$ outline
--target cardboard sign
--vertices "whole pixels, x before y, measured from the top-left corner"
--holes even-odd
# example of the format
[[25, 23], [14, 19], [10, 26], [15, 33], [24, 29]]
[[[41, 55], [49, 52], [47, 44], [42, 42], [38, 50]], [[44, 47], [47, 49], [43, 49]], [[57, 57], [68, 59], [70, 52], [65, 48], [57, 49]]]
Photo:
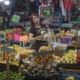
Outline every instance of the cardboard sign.
[[13, 15], [11, 19], [11, 22], [15, 23], [19, 23], [20, 19], [20, 16], [16, 15]]
[[48, 16], [52, 15], [52, 10], [49, 8], [46, 8], [42, 9], [42, 11], [43, 15], [47, 15]]
[[14, 41], [19, 41], [19, 37], [20, 38], [19, 34], [14, 34]]
[[52, 5], [48, 3], [49, 4], [46, 4], [42, 3], [39, 8], [39, 15], [43, 18], [49, 18], [47, 19], [52, 18], [53, 14], [53, 9]]
[[47, 51], [39, 52], [35, 52], [34, 51], [33, 56], [37, 57], [35, 56], [44, 56], [53, 54], [53, 51], [51, 50]]
[[16, 51], [17, 50], [6, 47], [2, 47], [1, 50], [3, 52], [14, 53], [16, 53]]
[[25, 36], [20, 36], [19, 42], [20, 41], [25, 42], [29, 40], [28, 35], [23, 35]]

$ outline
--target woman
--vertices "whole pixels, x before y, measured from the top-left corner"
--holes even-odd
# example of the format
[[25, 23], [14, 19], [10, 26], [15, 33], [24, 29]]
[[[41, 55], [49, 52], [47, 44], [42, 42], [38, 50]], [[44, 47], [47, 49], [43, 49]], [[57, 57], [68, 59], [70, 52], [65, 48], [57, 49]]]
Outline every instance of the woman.
[[[34, 14], [32, 14], [30, 18], [31, 23], [32, 27], [31, 27], [29, 35], [29, 39], [32, 43], [31, 48], [36, 49], [34, 50], [38, 50], [39, 49], [41, 45], [39, 45], [39, 36], [43, 35], [46, 31], [47, 33], [47, 27], [43, 26], [41, 23], [41, 21], [38, 15]], [[47, 43], [45, 42], [44, 42], [45, 44]]]

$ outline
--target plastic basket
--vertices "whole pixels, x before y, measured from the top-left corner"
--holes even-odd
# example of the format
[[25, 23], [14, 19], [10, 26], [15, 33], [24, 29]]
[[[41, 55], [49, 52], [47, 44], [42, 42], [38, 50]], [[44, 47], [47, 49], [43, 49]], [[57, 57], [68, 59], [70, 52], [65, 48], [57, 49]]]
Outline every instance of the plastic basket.
[[63, 37], [62, 39], [61, 37], [61, 42], [64, 43], [68, 44], [72, 44], [73, 38], [71, 37]]
[[57, 48], [59, 50], [66, 50], [67, 48], [67, 44], [55, 42], [52, 42], [52, 46], [54, 50], [55, 49]]
[[80, 75], [74, 74], [62, 74], [61, 79], [62, 80], [67, 80], [65, 79], [71, 76], [73, 76], [75, 80], [80, 80]]

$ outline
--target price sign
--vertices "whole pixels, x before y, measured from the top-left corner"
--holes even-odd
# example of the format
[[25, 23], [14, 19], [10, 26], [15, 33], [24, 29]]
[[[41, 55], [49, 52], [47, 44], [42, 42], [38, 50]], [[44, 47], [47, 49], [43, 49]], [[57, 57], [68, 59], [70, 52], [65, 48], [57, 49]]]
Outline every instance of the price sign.
[[13, 15], [11, 19], [11, 22], [15, 23], [19, 23], [20, 19], [20, 16], [16, 15]]
[[24, 42], [28, 41], [28, 35], [23, 35], [25, 36], [20, 36], [19, 42], [20, 41]]
[[49, 19], [50, 18], [51, 19], [53, 15], [53, 9], [52, 5], [48, 3], [46, 4], [42, 3], [39, 8], [39, 15], [44, 18], [48, 18]]
[[48, 16], [52, 15], [52, 10], [47, 8], [45, 10], [45, 7], [42, 11], [43, 15], [47, 15]]
[[20, 36], [18, 34], [14, 34], [14, 41], [19, 41]]
[[48, 16], [52, 15], [52, 10], [49, 8], [43, 8], [42, 11], [43, 15], [47, 15]]

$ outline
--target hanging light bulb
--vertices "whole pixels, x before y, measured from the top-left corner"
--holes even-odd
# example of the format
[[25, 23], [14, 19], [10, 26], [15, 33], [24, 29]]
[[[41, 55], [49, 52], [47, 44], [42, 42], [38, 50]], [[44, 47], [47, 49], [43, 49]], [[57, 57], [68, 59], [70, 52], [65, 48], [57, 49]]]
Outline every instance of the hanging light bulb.
[[4, 1], [5, 6], [6, 5], [9, 5], [11, 3], [9, 2], [11, 1], [8, 0]]

